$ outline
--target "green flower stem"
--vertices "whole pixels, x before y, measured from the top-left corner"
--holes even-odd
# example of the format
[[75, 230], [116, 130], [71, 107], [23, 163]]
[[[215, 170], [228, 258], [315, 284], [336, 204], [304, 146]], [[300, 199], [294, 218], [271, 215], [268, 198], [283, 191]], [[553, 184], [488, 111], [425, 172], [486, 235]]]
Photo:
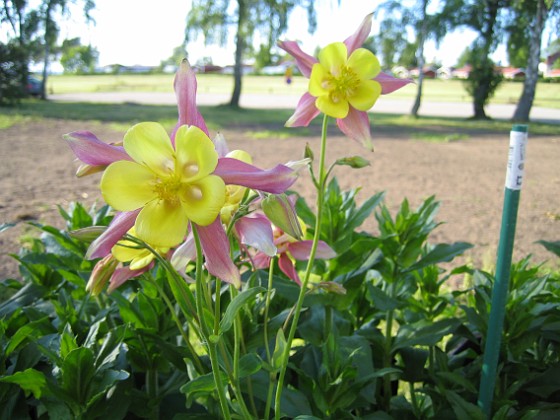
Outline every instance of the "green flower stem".
[[282, 359], [282, 363], [279, 375], [275, 399], [275, 419], [279, 420], [281, 416], [281, 396], [292, 344], [296, 331], [307, 288], [317, 249], [321, 230], [322, 215], [323, 209], [326, 180], [327, 176], [325, 167], [326, 145], [328, 122], [328, 116], [324, 114], [322, 128], [319, 169], [319, 185], [317, 199], [317, 214], [314, 234], [309, 258], [307, 266], [301, 286], [299, 295], [296, 304], [294, 314], [285, 349]]
[[[392, 334], [394, 315], [394, 309], [390, 309], [387, 313], [386, 319], [385, 332], [384, 361], [384, 368], [390, 368], [392, 364]], [[390, 402], [392, 397], [391, 382], [391, 376], [386, 374], [383, 378], [385, 409], [388, 412], [390, 408]], [[395, 287], [397, 279], [396, 273], [393, 277], [393, 281], [390, 285], [390, 291], [389, 295], [392, 300], [395, 296]], [[397, 269], [395, 267], [395, 274]]]
[[161, 286], [157, 282], [156, 280], [150, 277], [150, 281], [154, 284], [159, 294], [167, 306], [178, 329], [182, 337], [184, 342], [192, 356], [193, 362], [198, 373], [203, 374], [206, 372], [195, 350], [192, 346], [188, 337], [175, 311], [175, 309], [172, 303]]
[[[270, 260], [267, 292], [265, 300], [265, 306], [263, 332], [265, 349], [268, 362], [272, 368], [272, 356], [270, 350], [268, 332], [269, 310], [272, 292], [274, 266], [276, 258], [272, 257]], [[274, 393], [274, 388], [276, 381], [276, 376], [275, 371], [271, 370], [269, 377], [269, 386], [265, 408], [265, 412], [264, 419], [269, 419], [272, 400]]]
[[[232, 381], [233, 389], [244, 417], [244, 418], [249, 419], [253, 418], [248, 409], [244, 400], [240, 385], [239, 376], [239, 366], [241, 341], [243, 337], [240, 315], [238, 313], [235, 317], [233, 325], [234, 329], [234, 346], [233, 369]], [[230, 292], [233, 300], [238, 293], [236, 288], [232, 285], [230, 288]]]
[[199, 234], [194, 224], [192, 231], [194, 236], [197, 254], [196, 263], [196, 277], [195, 281], [196, 289], [196, 304], [201, 330], [207, 346], [212, 368], [213, 375], [223, 416], [227, 420], [231, 420], [231, 415], [224, 387], [220, 373], [220, 367], [217, 354], [217, 343], [213, 342], [210, 338], [209, 330], [203, 315], [203, 293], [204, 288], [202, 282], [202, 273], [203, 257]]

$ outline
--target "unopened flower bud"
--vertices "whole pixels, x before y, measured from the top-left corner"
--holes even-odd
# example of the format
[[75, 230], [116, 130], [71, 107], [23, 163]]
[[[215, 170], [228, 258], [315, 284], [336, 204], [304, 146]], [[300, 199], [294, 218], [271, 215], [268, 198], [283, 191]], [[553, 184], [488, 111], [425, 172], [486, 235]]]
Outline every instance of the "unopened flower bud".
[[349, 166], [353, 168], [358, 169], [368, 166], [370, 166], [370, 162], [362, 157], [358, 156], [355, 156], [351, 157], [347, 157], [336, 160], [336, 164], [338, 165], [342, 165]]
[[106, 226], [92, 226], [83, 228], [71, 231], [69, 234], [72, 238], [87, 242], [91, 242], [98, 238], [102, 233], [104, 233], [107, 228]]
[[283, 231], [297, 240], [302, 240], [303, 234], [299, 220], [294, 206], [287, 195], [283, 194], [275, 195], [271, 194], [264, 199], [261, 204], [262, 209], [265, 214], [272, 223]]
[[114, 258], [112, 254], [109, 254], [97, 262], [92, 272], [86, 287], [86, 290], [94, 296], [98, 295], [104, 288], [110, 279], [118, 265], [118, 261]]

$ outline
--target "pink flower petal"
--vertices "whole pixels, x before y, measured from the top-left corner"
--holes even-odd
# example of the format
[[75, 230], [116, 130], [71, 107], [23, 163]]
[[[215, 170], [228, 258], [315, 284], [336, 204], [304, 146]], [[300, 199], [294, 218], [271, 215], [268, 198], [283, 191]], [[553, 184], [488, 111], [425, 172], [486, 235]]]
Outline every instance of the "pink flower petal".
[[[293, 242], [288, 245], [288, 250], [293, 257], [298, 260], [308, 260], [310, 253], [312, 245], [312, 240], [305, 240], [303, 241]], [[336, 255], [335, 251], [328, 245], [323, 241], [319, 241], [317, 248], [315, 258], [326, 259], [334, 258]]]
[[319, 115], [320, 111], [315, 104], [316, 98], [307, 92], [300, 98], [294, 113], [288, 120], [285, 125], [287, 127], [295, 127], [308, 126], [313, 119]]
[[282, 41], [278, 42], [278, 46], [287, 52], [295, 58], [297, 66], [301, 72], [305, 77], [310, 78], [311, 70], [314, 64], [318, 62], [316, 58], [302, 51], [297, 42], [293, 41]]
[[274, 243], [273, 233], [270, 221], [263, 215], [258, 214], [253, 214], [240, 218], [235, 224], [235, 229], [242, 243], [253, 247], [269, 256], [273, 256], [276, 255], [277, 249]]
[[361, 47], [368, 37], [371, 31], [373, 13], [370, 13], [365, 17], [356, 31], [356, 32], [344, 41], [348, 51], [348, 56], [350, 56], [352, 52]]
[[278, 262], [280, 270], [287, 276], [296, 283], [301, 286], [301, 281], [298, 275], [293, 263], [285, 253], [280, 255]]
[[219, 216], [213, 223], [207, 226], [195, 226], [199, 235], [206, 262], [206, 267], [210, 273], [224, 281], [232, 284], [238, 288], [241, 286], [240, 273], [232, 261], [230, 255], [230, 248], [228, 239], [222, 225]]
[[404, 79], [396, 78], [392, 76], [382, 72], [381, 72], [373, 79], [381, 84], [382, 90], [382, 94], [388, 94], [393, 92], [399, 89], [408, 84], [414, 82], [410, 79]]
[[177, 272], [182, 275], [185, 273], [188, 263], [196, 259], [196, 248], [194, 238], [191, 231], [186, 239], [173, 253], [170, 260], [171, 264]]
[[64, 138], [68, 143], [73, 152], [80, 161], [93, 166], [105, 166], [119, 160], [131, 160], [130, 156], [125, 152], [123, 147], [108, 144], [100, 140], [92, 133], [88, 131], [77, 131], [64, 135]]
[[109, 226], [105, 231], [105, 232], [92, 242], [86, 254], [86, 259], [92, 259], [104, 257], [110, 253], [112, 248], [133, 226], [140, 209], [129, 212], [120, 212], [116, 214]]
[[130, 279], [138, 276], [148, 271], [154, 264], [151, 264], [147, 266], [137, 270], [131, 270], [128, 266], [117, 268], [113, 274], [109, 282], [108, 293], [110, 293]]
[[369, 119], [368, 114], [363, 111], [359, 111], [351, 107], [350, 108], [347, 117], [343, 119], [337, 119], [337, 124], [340, 130], [347, 136], [352, 139], [362, 143], [368, 150], [373, 150]]
[[178, 105], [178, 123], [170, 138], [174, 139], [176, 130], [182, 125], [193, 125], [198, 127], [207, 135], [209, 135], [208, 129], [202, 116], [198, 110], [196, 103], [197, 82], [195, 72], [191, 67], [187, 59], [183, 59], [175, 76], [174, 83], [174, 88]]
[[265, 269], [269, 267], [270, 263], [271, 257], [262, 252], [257, 252], [251, 259], [254, 267], [257, 269]]
[[295, 182], [296, 178], [295, 172], [291, 169], [284, 165], [278, 165], [271, 169], [267, 170], [263, 170], [239, 160], [231, 158], [219, 158], [214, 174], [220, 176], [226, 184], [239, 185], [254, 189], [276, 194], [283, 192]]

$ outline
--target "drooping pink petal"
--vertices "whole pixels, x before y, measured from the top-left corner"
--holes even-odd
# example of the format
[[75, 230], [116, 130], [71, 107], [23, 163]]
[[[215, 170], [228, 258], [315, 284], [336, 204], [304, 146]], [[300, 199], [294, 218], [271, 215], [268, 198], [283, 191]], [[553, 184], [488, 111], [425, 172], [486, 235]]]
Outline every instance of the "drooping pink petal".
[[370, 126], [368, 114], [364, 111], [359, 111], [354, 108], [350, 107], [348, 114], [345, 119], [337, 119], [337, 124], [340, 130], [347, 136], [352, 139], [362, 143], [368, 150], [373, 150]]
[[224, 136], [219, 132], [218, 132], [214, 138], [213, 141], [216, 151], [217, 152], [219, 157], [225, 157], [230, 151]]
[[196, 259], [196, 248], [194, 238], [191, 231], [186, 239], [173, 253], [170, 260], [171, 264], [178, 273], [182, 275], [185, 273], [188, 263]]
[[219, 216], [214, 222], [207, 226], [194, 225], [199, 235], [202, 248], [205, 258], [207, 268], [210, 273], [224, 281], [232, 284], [238, 288], [241, 286], [240, 274], [238, 270], [231, 260], [229, 241], [221, 223]]
[[262, 252], [257, 252], [251, 259], [253, 266], [257, 269], [265, 269], [269, 267], [270, 263], [271, 257]]
[[297, 105], [294, 113], [288, 120], [285, 124], [286, 127], [297, 127], [308, 126], [313, 119], [319, 115], [320, 111], [315, 104], [316, 98], [307, 92], [306, 91], [300, 99]]
[[317, 64], [317, 59], [301, 50], [297, 42], [293, 41], [278, 41], [278, 46], [287, 52], [295, 58], [297, 66], [301, 72], [305, 77], [309, 78], [311, 73], [311, 69], [316, 62]]
[[68, 143], [76, 157], [81, 161], [89, 165], [98, 166], [105, 166], [119, 160], [131, 160], [130, 156], [127, 154], [122, 146], [116, 146], [108, 144], [100, 140], [92, 133], [88, 131], [76, 131], [62, 136]]
[[202, 116], [198, 110], [196, 103], [197, 82], [195, 73], [187, 59], [183, 59], [175, 76], [174, 83], [174, 88], [177, 100], [178, 108], [178, 122], [170, 138], [174, 139], [176, 130], [182, 125], [193, 125], [198, 127], [207, 135], [209, 135], [208, 129]]
[[293, 263], [287, 254], [284, 253], [280, 255], [278, 262], [280, 270], [287, 276], [296, 283], [301, 286], [301, 281], [298, 275]]
[[358, 28], [354, 33], [343, 42], [346, 44], [348, 51], [348, 55], [352, 54], [353, 51], [361, 47], [368, 37], [371, 31], [373, 13], [369, 13], [363, 20]]
[[86, 259], [90, 259], [101, 258], [107, 255], [111, 252], [111, 248], [134, 226], [135, 221], [140, 209], [129, 212], [121, 212], [117, 213], [104, 233], [92, 242], [86, 254]]
[[[288, 245], [288, 250], [293, 257], [298, 260], [305, 260], [309, 259], [309, 257], [312, 245], [312, 240], [305, 240], [303, 241], [293, 242]], [[318, 241], [315, 257], [322, 259], [327, 259], [334, 258], [336, 255], [335, 251], [327, 244], [323, 241]]]
[[127, 266], [121, 267], [116, 269], [113, 274], [109, 282], [108, 293], [110, 293], [130, 279], [138, 276], [148, 271], [154, 264], [151, 264], [147, 266], [137, 270], [132, 270]]
[[414, 82], [410, 79], [403, 79], [397, 78], [385, 73], [381, 72], [373, 79], [381, 84], [382, 90], [381, 94], [383, 95], [391, 93], [399, 89], [408, 84]]
[[256, 213], [240, 218], [235, 224], [236, 231], [242, 243], [253, 247], [269, 256], [274, 256], [277, 251], [274, 241], [272, 229], [270, 221], [263, 215]]
[[276, 194], [283, 192], [293, 184], [296, 179], [296, 175], [294, 171], [286, 166], [280, 164], [269, 170], [263, 170], [254, 166], [233, 158], [220, 158], [213, 174], [220, 176], [226, 184], [239, 185], [258, 190]]

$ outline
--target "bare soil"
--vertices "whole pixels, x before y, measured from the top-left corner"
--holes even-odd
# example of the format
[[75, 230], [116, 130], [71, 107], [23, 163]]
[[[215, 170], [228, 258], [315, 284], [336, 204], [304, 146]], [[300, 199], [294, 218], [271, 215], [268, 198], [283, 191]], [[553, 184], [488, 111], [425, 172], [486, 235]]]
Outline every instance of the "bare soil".
[[[460, 261], [474, 263], [477, 267], [489, 268], [494, 264], [500, 228], [509, 137], [509, 132], [502, 135], [480, 132], [464, 132], [469, 139], [445, 143], [413, 140], [413, 131], [407, 128], [378, 128], [375, 135], [375, 153], [368, 152], [358, 144], [345, 138], [333, 126], [329, 140], [327, 158], [329, 163], [343, 156], [361, 155], [371, 161], [371, 166], [358, 170], [338, 166], [334, 173], [343, 189], [362, 187], [357, 199], [361, 203], [377, 191], [386, 191], [385, 202], [394, 214], [405, 197], [413, 208], [433, 194], [441, 204], [438, 220], [444, 223], [435, 230], [431, 238], [432, 243], [466, 241], [475, 245]], [[64, 228], [64, 223], [58, 213], [57, 205], [67, 208], [70, 202], [79, 201], [86, 204], [102, 203], [98, 187], [100, 174], [78, 179], [74, 175], [76, 166], [72, 152], [61, 138], [63, 134], [76, 130], [90, 130], [106, 142], [121, 141], [123, 133], [101, 123], [58, 120], [20, 123], [0, 131], [0, 223], [16, 223], [15, 227], [0, 233], [0, 278], [19, 278], [17, 263], [7, 254], [19, 252], [22, 236], [39, 234], [27, 222], [34, 221]], [[515, 243], [514, 261], [532, 253], [534, 261], [558, 266], [557, 258], [534, 241], [542, 240], [560, 241], [560, 134], [556, 136], [530, 136], [527, 152], [526, 169], [519, 210]], [[239, 148], [250, 152], [258, 166], [265, 168], [302, 157], [306, 142], [318, 154], [319, 136], [317, 132], [307, 137], [257, 139], [249, 133], [254, 129], [263, 127], [240, 127], [223, 133], [232, 149]], [[315, 195], [307, 172], [303, 172], [293, 189], [312, 201]], [[376, 232], [375, 218], [371, 217], [362, 228]]]

